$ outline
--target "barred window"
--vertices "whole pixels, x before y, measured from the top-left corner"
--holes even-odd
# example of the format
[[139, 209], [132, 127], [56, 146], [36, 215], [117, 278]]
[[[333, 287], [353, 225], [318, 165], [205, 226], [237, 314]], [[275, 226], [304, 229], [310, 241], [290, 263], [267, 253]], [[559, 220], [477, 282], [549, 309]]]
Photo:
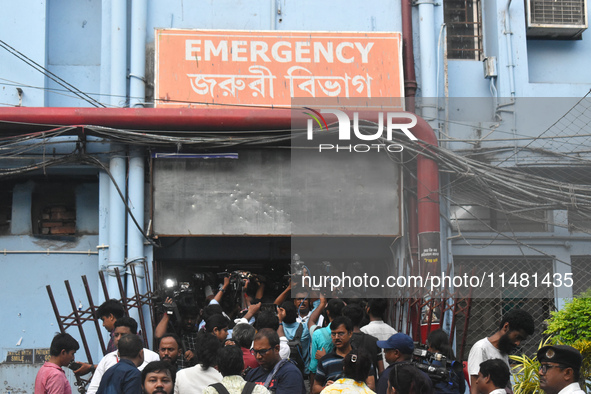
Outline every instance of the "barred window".
[[447, 27], [447, 50], [449, 59], [478, 60], [482, 60], [482, 31], [481, 0], [444, 0], [444, 21]]
[[453, 224], [453, 230], [464, 232], [545, 232], [548, 228], [548, 217], [549, 211], [541, 209], [535, 209], [513, 213], [504, 211], [488, 191], [473, 182], [467, 181], [459, 181], [454, 184], [451, 191], [450, 219]]

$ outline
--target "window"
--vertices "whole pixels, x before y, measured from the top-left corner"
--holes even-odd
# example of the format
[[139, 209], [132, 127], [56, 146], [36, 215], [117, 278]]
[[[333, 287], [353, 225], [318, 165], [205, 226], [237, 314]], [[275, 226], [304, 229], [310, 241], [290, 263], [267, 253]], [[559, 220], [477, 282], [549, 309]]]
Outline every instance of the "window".
[[10, 233], [10, 225], [12, 213], [12, 185], [3, 184], [0, 188], [0, 235], [6, 235]]
[[568, 224], [570, 232], [581, 233], [591, 233], [591, 218], [588, 213], [583, 211], [572, 208], [568, 210]]
[[453, 224], [453, 230], [464, 232], [543, 232], [547, 231], [548, 211], [541, 209], [534, 209], [517, 213], [511, 213], [505, 212], [501, 209], [490, 191], [485, 190], [482, 185], [477, 185], [474, 181], [456, 182], [452, 188], [450, 212], [450, 219]]
[[444, 21], [447, 27], [447, 50], [449, 59], [482, 60], [482, 29], [481, 6], [480, 0], [444, 0]]
[[37, 184], [33, 193], [32, 210], [33, 234], [52, 235], [76, 235], [76, 214], [75, 191], [75, 185], [70, 183], [55, 183], [43, 182]]

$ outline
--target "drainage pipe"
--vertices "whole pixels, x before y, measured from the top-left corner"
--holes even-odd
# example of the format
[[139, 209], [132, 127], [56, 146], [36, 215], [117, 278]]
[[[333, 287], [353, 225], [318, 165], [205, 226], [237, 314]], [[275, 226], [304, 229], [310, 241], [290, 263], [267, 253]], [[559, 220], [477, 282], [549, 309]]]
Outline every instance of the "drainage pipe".
[[127, 102], [127, 22], [127, 1], [117, 0], [111, 0], [111, 46], [110, 51], [111, 57], [110, 84], [111, 106], [118, 107], [126, 106]]
[[130, 71], [129, 75], [130, 83], [130, 107], [143, 107], [145, 100], [145, 74], [146, 52], [146, 40], [147, 8], [147, 0], [132, 0], [131, 13], [131, 32], [130, 55]]
[[126, 194], [126, 157], [124, 147], [113, 143], [112, 148], [116, 151], [112, 154], [109, 165], [109, 170], [113, 178], [109, 185], [109, 257], [107, 267], [107, 284], [110, 298], [120, 298], [119, 288], [114, 270], [118, 268], [121, 275], [125, 275], [125, 220], [126, 216], [125, 211], [125, 204], [121, 197], [120, 192], [125, 196]]

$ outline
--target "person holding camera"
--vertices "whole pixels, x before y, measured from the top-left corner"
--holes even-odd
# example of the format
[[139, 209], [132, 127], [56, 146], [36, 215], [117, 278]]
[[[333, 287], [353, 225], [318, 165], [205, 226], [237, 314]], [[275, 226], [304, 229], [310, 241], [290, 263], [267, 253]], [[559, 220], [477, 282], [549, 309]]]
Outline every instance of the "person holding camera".
[[393, 367], [387, 377], [388, 381], [387, 394], [433, 394], [433, 390], [432, 383], [428, 376], [411, 363], [395, 363], [388, 368]]
[[197, 337], [198, 330], [197, 326], [200, 320], [200, 313], [197, 307], [182, 307], [177, 310], [172, 298], [166, 297], [164, 304], [165, 312], [162, 317], [155, 330], [154, 335], [157, 340], [160, 340], [165, 334], [169, 333], [168, 328], [171, 319], [177, 311], [181, 320], [178, 332], [174, 330], [181, 339], [179, 346], [181, 351], [176, 364], [179, 369], [185, 368], [194, 365], [194, 360]]
[[[448, 334], [444, 331], [440, 329], [430, 332], [427, 338], [428, 352], [442, 354], [449, 362], [455, 362], [455, 356], [448, 340]], [[462, 368], [456, 368], [449, 371], [449, 381], [434, 381], [434, 392], [444, 394], [463, 394], [465, 390], [465, 381]], [[440, 362], [436, 360], [433, 361], [433, 365], [439, 367], [446, 367]]]

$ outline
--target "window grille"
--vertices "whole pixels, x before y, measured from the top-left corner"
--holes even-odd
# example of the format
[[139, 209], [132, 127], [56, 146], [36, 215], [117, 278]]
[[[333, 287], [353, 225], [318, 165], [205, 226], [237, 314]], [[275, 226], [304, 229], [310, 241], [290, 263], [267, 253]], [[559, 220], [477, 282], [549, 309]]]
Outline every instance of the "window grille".
[[449, 59], [482, 60], [482, 29], [481, 6], [480, 0], [444, 0], [444, 21], [447, 27], [447, 50]]

